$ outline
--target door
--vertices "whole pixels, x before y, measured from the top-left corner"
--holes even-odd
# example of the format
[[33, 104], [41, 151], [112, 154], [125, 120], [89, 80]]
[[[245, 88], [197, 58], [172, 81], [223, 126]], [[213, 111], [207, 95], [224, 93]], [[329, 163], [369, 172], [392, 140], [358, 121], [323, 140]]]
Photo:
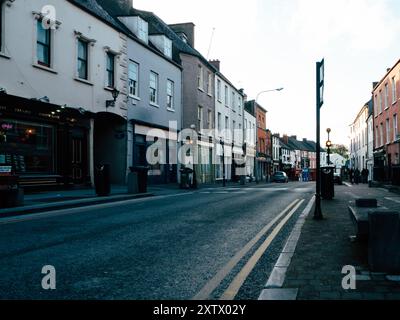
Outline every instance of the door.
[[82, 157], [83, 151], [83, 143], [82, 139], [78, 138], [72, 138], [72, 179], [74, 184], [82, 184], [83, 182], [83, 155]]

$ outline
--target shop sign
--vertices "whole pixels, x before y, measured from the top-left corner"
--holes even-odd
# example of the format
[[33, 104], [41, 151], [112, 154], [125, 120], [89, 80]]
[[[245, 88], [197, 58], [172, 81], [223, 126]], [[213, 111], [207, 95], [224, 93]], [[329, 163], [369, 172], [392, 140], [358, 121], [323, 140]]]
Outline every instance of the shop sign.
[[2, 129], [5, 130], [9, 130], [13, 128], [13, 125], [8, 123], [3, 123], [1, 126]]
[[0, 175], [7, 175], [11, 174], [12, 167], [10, 166], [0, 166]]

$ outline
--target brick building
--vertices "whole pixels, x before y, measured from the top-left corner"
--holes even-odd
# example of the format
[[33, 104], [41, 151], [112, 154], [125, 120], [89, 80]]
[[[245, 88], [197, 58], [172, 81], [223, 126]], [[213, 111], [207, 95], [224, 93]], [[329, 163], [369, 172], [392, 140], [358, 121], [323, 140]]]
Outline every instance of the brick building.
[[398, 127], [399, 101], [400, 91], [400, 59], [391, 69], [388, 69], [382, 80], [374, 85], [373, 93], [374, 107], [374, 178], [379, 181], [392, 181], [393, 183], [400, 184], [400, 161], [399, 157], [400, 151], [400, 137]]

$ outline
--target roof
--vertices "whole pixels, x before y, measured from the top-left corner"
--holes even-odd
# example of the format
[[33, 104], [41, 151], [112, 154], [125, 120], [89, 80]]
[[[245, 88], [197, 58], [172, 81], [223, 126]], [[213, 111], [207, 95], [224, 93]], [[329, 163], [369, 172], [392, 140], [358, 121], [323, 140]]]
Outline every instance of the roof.
[[377, 89], [386, 79], [389, 74], [395, 69], [398, 64], [400, 64], [400, 58], [394, 65], [392, 68], [388, 69], [388, 70], [385, 74], [383, 78], [375, 85], [373, 89], [373, 93], [374, 93], [376, 89], [377, 91]]
[[122, 24], [119, 20], [114, 18], [109, 12], [102, 7], [99, 3], [100, 0], [67, 0], [71, 3], [77, 6], [91, 14], [95, 16], [104, 22], [110, 25], [119, 31], [124, 32], [122, 33], [130, 34], [129, 29]]
[[266, 113], [268, 113], [268, 111], [258, 103], [255, 102], [255, 100], [250, 100], [252, 101], [245, 102], [249, 104], [249, 108], [252, 108], [252, 111], [253, 109], [255, 114], [255, 105], [257, 105], [257, 107]]
[[[142, 11], [134, 9], [130, 0], [67, 0], [92, 14], [128, 36], [157, 54], [169, 61], [171, 60], [158, 50], [151, 42], [151, 41], [147, 44], [142, 41], [118, 19], [118, 17], [139, 16], [141, 17], [149, 23], [149, 31], [155, 27], [144, 16], [153, 14], [150, 12]], [[173, 55], [172, 60], [176, 64], [180, 65], [180, 59], [176, 59]], [[164, 34], [172, 40], [170, 35], [172, 31], [167, 34], [158, 30], [158, 34]]]
[[[316, 142], [310, 140], [304, 139], [301, 141], [298, 140], [293, 137], [288, 137], [288, 144], [287, 144], [291, 149], [296, 150], [307, 151], [312, 152], [316, 152], [316, 146], [317, 148]], [[321, 147], [321, 152], [326, 152], [326, 150]]]

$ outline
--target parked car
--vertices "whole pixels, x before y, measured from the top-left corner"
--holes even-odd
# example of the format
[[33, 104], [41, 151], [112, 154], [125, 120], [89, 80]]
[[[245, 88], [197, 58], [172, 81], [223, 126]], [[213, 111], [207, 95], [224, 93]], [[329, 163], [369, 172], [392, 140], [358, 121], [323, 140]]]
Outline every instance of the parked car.
[[344, 184], [343, 183], [342, 178], [340, 174], [341, 173], [334, 173], [334, 183], [340, 185]]
[[276, 171], [272, 177], [272, 182], [275, 182], [288, 183], [289, 181], [288, 177], [286, 173], [281, 171]]

